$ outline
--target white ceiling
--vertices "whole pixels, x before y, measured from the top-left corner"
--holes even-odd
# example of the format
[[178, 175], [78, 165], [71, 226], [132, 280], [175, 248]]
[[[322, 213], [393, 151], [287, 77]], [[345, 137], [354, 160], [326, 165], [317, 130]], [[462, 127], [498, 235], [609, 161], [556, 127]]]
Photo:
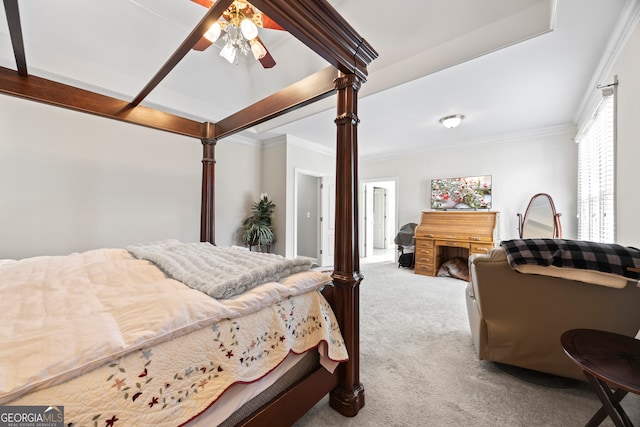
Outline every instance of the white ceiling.
[[[551, 131], [574, 125], [588, 92], [595, 89], [598, 66], [611, 48], [609, 44], [625, 14], [637, 9], [638, 0], [408, 0], [393, 3], [380, 0], [328, 0], [381, 55], [369, 67], [369, 79], [362, 87], [359, 108], [359, 153], [366, 158], [382, 158], [402, 152], [423, 151]], [[54, 2], [26, 1], [19, 2], [29, 73], [126, 99], [132, 99], [182, 42], [206, 11], [189, 0], [59, 0]], [[262, 69], [253, 58], [243, 58], [237, 66], [220, 59], [218, 43], [204, 52], [191, 52], [143, 103], [202, 121], [216, 121], [326, 66], [325, 62], [289, 34], [273, 30], [261, 30], [260, 35], [278, 64], [271, 70]], [[245, 132], [244, 136], [263, 141], [287, 133], [330, 149], [335, 145], [334, 99], [330, 99]], [[16, 69], [4, 15], [0, 13], [0, 66]], [[446, 130], [437, 122], [441, 116], [458, 113], [466, 115], [461, 127]]]
[[[364, 97], [360, 102], [359, 116], [361, 120], [358, 132], [360, 155], [369, 159], [383, 158], [409, 152], [417, 152], [551, 132], [574, 126], [587, 92], [594, 91], [597, 83], [592, 81], [622, 12], [630, 9], [630, 3], [623, 0], [558, 0], [556, 9], [554, 30], [543, 34], [432, 73], [395, 87]], [[329, 146], [335, 137], [333, 129], [321, 125], [331, 119], [333, 112], [327, 111], [275, 130], [288, 133]], [[439, 122], [439, 118], [452, 114], [464, 114], [466, 119], [457, 129], [446, 129]], [[376, 80], [375, 61], [368, 82], [363, 88]]]

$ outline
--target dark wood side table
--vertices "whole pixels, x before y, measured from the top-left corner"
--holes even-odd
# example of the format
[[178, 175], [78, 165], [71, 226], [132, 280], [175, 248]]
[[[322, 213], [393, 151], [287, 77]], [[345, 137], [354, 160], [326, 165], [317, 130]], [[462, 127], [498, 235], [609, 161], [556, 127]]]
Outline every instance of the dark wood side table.
[[565, 352], [583, 371], [589, 383], [601, 401], [603, 406], [589, 421], [586, 426], [598, 426], [608, 415], [613, 421], [616, 426], [633, 426], [619, 402], [629, 392], [640, 394], [640, 340], [619, 334], [603, 331], [587, 329], [573, 329], [562, 334], [561, 343]]

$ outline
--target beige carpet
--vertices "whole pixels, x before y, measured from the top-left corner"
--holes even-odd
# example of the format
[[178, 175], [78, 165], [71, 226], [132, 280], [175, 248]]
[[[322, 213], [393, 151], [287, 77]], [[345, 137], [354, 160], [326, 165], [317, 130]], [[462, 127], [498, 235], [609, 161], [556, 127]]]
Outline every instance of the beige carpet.
[[[331, 409], [326, 398], [296, 423], [297, 427], [353, 426], [491, 426], [583, 426], [601, 405], [585, 383], [573, 388], [550, 388], [523, 381], [505, 373], [490, 362], [478, 360], [474, 350], [469, 328], [464, 297], [466, 282], [449, 278], [432, 278], [416, 275], [410, 270], [397, 267], [397, 263], [385, 262], [360, 265], [365, 278], [361, 287], [361, 380], [365, 388], [365, 406], [356, 417], [346, 419]], [[640, 397], [630, 394], [622, 402], [634, 425], [640, 425]], [[612, 426], [612, 422], [608, 419], [601, 425]]]

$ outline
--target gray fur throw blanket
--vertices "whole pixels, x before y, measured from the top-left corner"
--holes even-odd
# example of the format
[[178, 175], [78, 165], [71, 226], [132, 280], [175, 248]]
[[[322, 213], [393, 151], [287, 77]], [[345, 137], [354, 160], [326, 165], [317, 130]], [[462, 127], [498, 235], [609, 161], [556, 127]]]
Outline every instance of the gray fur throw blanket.
[[267, 282], [275, 281], [292, 274], [310, 269], [311, 263], [309, 259], [290, 259], [274, 254], [253, 252], [239, 248], [215, 246], [207, 242], [183, 243], [177, 240], [167, 240], [157, 242], [128, 246], [126, 249], [137, 258], [153, 262], [170, 277], [192, 288], [203, 292], [216, 299], [227, 299]]

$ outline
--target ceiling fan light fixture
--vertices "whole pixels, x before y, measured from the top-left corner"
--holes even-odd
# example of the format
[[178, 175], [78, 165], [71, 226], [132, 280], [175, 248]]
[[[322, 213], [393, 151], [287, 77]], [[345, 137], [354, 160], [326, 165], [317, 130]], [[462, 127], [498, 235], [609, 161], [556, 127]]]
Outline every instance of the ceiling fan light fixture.
[[[200, 40], [193, 45], [192, 50], [203, 51], [222, 38], [222, 42], [217, 45], [221, 47], [220, 55], [230, 63], [238, 65], [240, 56], [246, 56], [251, 51], [253, 56], [259, 60], [263, 68], [271, 68], [276, 64], [263, 43], [259, 38], [259, 28], [267, 28], [279, 30], [285, 29], [264, 15], [256, 8], [246, 0], [235, 0], [210, 27]], [[215, 0], [193, 0], [194, 2], [209, 8], [216, 4]]]
[[208, 40], [213, 43], [220, 37], [221, 31], [221, 27], [219, 23], [215, 22], [204, 35], [204, 37]]
[[260, 60], [266, 56], [267, 52], [266, 48], [263, 46], [261, 42], [256, 39], [252, 39], [254, 40], [250, 40], [250, 42], [251, 50], [256, 60]]
[[235, 0], [233, 3], [233, 7], [234, 5], [236, 9], [244, 9], [248, 7], [247, 1], [241, 0]]
[[221, 56], [226, 59], [229, 63], [234, 64], [237, 58], [237, 53], [238, 49], [234, 46], [231, 44], [225, 44], [220, 53], [220, 57]]
[[246, 40], [250, 41], [255, 39], [258, 35], [258, 28], [252, 20], [246, 18], [241, 21], [240, 26], [242, 33]]
[[456, 114], [454, 115], [445, 116], [439, 120], [445, 128], [453, 128], [457, 127], [461, 123], [464, 118], [464, 116], [460, 114]]

